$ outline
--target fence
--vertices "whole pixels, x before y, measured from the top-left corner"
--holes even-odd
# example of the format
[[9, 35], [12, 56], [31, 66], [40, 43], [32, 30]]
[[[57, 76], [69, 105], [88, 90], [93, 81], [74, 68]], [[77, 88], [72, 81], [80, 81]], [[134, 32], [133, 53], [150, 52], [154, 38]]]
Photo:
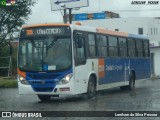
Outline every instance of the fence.
[[[0, 57], [0, 61], [1, 65], [0, 63], [0, 69], [7, 69], [8, 73], [7, 74], [8, 76], [6, 77], [12, 77], [12, 57], [10, 56], [6, 57]], [[5, 77], [7, 76], [2, 76]], [[2, 63], [3, 63], [3, 64], [2, 65]]]

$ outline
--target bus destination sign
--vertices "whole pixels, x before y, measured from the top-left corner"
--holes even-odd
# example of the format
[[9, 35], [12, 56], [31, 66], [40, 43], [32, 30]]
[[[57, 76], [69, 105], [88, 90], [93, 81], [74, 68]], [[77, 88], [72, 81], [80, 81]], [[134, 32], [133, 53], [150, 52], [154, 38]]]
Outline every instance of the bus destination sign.
[[21, 33], [21, 37], [29, 37], [42, 36], [53, 35], [60, 36], [58, 35], [65, 36], [69, 36], [70, 35], [70, 31], [69, 27], [39, 27], [37, 28], [29, 28], [23, 29]]
[[35, 31], [31, 29], [26, 30], [26, 35], [35, 35], [33, 34], [40, 35], [47, 35], [54, 34], [58, 34], [65, 33], [61, 30], [63, 29], [56, 28], [53, 28], [49, 29], [36, 29]]

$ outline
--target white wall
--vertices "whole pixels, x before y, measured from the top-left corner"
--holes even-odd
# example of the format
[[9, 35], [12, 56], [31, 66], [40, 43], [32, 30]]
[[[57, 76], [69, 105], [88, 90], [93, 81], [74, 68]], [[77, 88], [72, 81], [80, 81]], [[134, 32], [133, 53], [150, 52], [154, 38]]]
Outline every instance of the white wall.
[[[94, 20], [78, 21], [82, 23], [82, 25], [92, 26], [95, 27], [99, 27], [111, 30], [119, 29], [119, 31], [124, 32], [126, 32], [134, 34], [138, 34], [138, 28], [143, 28], [143, 35], [149, 35], [149, 39], [152, 41], [159, 41], [160, 39], [160, 19], [158, 19], [147, 17], [137, 17], [139, 18], [134, 17], [132, 18], [122, 18], [106, 19], [98, 20]], [[151, 28], [152, 30], [152, 35], [151, 32]]]
[[148, 34], [148, 24], [150, 20], [151, 19], [141, 18], [115, 18], [113, 19], [109, 19], [95, 20], [79, 21], [84, 25], [92, 26], [96, 27], [100, 27], [105, 28], [109, 30], [112, 30], [119, 29], [119, 31], [124, 32], [126, 32], [134, 34], [138, 34], [138, 27], [141, 28], [141, 27], [144, 28], [144, 35]]
[[153, 41], [160, 41], [160, 19], [152, 19], [149, 23], [149, 38]]
[[151, 53], [154, 53], [154, 68], [155, 74], [156, 76], [160, 76], [160, 64], [159, 66], [160, 62], [160, 47], [158, 48], [153, 48], [151, 49]]

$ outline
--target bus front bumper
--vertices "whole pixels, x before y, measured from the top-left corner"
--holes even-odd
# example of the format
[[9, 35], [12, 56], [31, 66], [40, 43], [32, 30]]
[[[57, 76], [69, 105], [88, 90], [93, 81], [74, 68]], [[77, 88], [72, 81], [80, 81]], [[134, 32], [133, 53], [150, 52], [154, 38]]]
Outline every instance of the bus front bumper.
[[23, 95], [28, 94], [43, 95], [48, 95], [60, 97], [70, 96], [75, 95], [74, 90], [74, 88], [73, 83], [69, 83], [64, 85], [56, 85], [54, 89], [52, 90], [54, 91], [48, 92], [38, 92], [34, 91], [34, 89], [30, 86], [32, 85], [28, 85], [22, 84], [19, 80], [18, 83], [19, 94]]

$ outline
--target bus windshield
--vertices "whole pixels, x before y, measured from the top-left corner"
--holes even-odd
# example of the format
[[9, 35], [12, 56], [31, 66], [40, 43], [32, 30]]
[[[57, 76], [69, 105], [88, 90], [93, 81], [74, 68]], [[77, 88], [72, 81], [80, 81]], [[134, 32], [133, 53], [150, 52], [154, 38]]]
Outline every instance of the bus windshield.
[[70, 67], [71, 65], [71, 41], [70, 37], [55, 37], [51, 36], [53, 37], [41, 38], [37, 38], [39, 39], [33, 38], [25, 39], [27, 38], [20, 39], [19, 48], [19, 68], [26, 71], [56, 71], [66, 69]]

